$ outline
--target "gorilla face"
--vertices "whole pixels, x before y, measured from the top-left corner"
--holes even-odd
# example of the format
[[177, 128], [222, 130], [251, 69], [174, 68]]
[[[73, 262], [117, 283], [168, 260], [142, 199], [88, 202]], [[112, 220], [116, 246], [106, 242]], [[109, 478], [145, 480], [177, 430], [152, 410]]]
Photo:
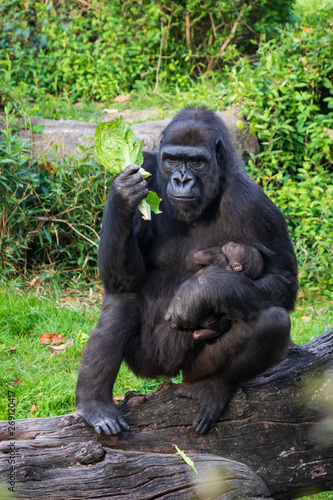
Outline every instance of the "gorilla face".
[[168, 199], [177, 218], [185, 222], [191, 222], [197, 219], [202, 215], [206, 208], [217, 196], [220, 191], [220, 170], [217, 160], [217, 146], [213, 147], [201, 145], [182, 145], [169, 143], [162, 146], [160, 152], [160, 160], [159, 171], [165, 186]]

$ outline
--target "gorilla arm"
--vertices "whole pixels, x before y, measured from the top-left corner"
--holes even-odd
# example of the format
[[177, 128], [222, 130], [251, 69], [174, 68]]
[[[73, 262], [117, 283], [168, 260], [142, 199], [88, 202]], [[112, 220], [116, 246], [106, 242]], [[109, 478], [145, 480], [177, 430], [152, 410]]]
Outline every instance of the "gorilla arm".
[[143, 282], [145, 275], [145, 265], [136, 238], [133, 218], [138, 205], [148, 193], [147, 184], [140, 173], [138, 165], [132, 165], [125, 168], [123, 172], [117, 175], [112, 183], [102, 222], [102, 230], [98, 258], [99, 271], [106, 291], [112, 293], [135, 292]]
[[145, 265], [138, 244], [133, 219], [138, 204], [149, 192], [137, 165], [130, 165], [114, 179], [104, 214], [102, 234], [99, 249], [99, 269], [105, 290], [101, 315], [96, 327], [91, 331], [79, 373], [76, 395], [76, 405], [78, 413], [99, 433], [116, 434], [129, 428], [112, 400], [112, 389], [121, 363], [124, 357], [124, 348], [128, 340], [135, 335], [139, 321], [137, 300], [136, 291], [145, 278]]
[[207, 316], [224, 317], [227, 319], [235, 320], [239, 319], [245, 321], [252, 319], [260, 310], [264, 308], [264, 302], [261, 293], [252, 280], [238, 273], [232, 273], [223, 269], [209, 267], [183, 283], [179, 288], [172, 299], [166, 314], [166, 320], [171, 322], [176, 328], [195, 329], [199, 325], [204, 323]]

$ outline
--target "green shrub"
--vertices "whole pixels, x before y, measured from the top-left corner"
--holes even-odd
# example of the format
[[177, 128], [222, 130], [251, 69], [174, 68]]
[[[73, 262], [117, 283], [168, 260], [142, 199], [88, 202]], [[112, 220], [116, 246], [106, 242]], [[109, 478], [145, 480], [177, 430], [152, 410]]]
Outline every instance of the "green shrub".
[[[231, 60], [242, 47], [247, 47], [247, 35], [237, 31], [237, 48], [232, 40], [213, 74], [204, 74], [216, 54], [216, 46], [203, 41], [200, 46], [200, 30], [190, 30], [192, 53], [187, 46], [185, 7], [189, 11], [190, 19], [203, 28], [207, 20], [207, 11], [217, 15], [213, 8], [229, 8], [230, 13], [224, 16], [227, 31], [239, 16], [229, 2], [206, 2], [199, 7], [201, 17], [195, 18], [195, 1], [172, 4], [173, 13], [170, 25], [171, 11], [161, 13], [169, 4], [128, 1], [122, 2], [120, 22], [118, 6], [108, 2], [91, 3], [92, 9], [80, 10], [75, 2], [37, 4], [26, 2], [24, 10], [19, 0], [6, 0], [1, 5], [3, 33], [0, 48], [7, 57], [1, 65], [3, 88], [0, 98], [4, 104], [12, 99], [12, 110], [20, 108], [16, 95], [49, 102], [50, 113], [58, 117], [60, 100], [62, 114], [70, 99], [81, 96], [105, 99], [122, 89], [154, 87], [158, 68], [160, 84], [168, 85], [172, 101], [179, 108], [187, 104], [205, 104], [214, 109], [237, 106], [244, 113], [252, 132], [257, 134], [261, 148], [260, 153], [248, 163], [248, 172], [284, 212], [297, 253], [302, 286], [332, 296], [333, 201], [332, 197], [333, 171], [333, 35], [332, 29], [333, 4], [331, 0], [309, 4], [302, 11], [298, 4], [295, 14], [298, 24], [279, 27], [273, 22], [276, 37], [266, 41], [264, 23], [257, 53]], [[14, 273], [20, 269], [36, 268], [79, 269], [88, 275], [93, 272], [96, 255], [95, 247], [104, 198], [106, 181], [88, 151], [83, 152], [83, 159], [69, 158], [60, 163], [55, 160], [50, 164], [31, 160], [27, 145], [10, 134], [4, 134], [1, 149], [1, 189], [5, 191], [6, 205], [2, 208], [0, 261], [8, 273]], [[255, 9], [270, 3], [249, 3], [249, 10], [245, 12], [255, 27]], [[270, 21], [286, 19], [288, 1], [277, 18], [272, 9]], [[192, 86], [188, 77], [195, 74], [199, 67], [203, 74]], [[164, 31], [169, 31], [160, 52], [162, 18]], [[245, 9], [245, 3], [237, 1], [238, 9]], [[63, 88], [65, 92], [58, 99], [54, 96]], [[227, 37], [223, 27], [219, 37]], [[20, 179], [21, 188], [16, 187], [16, 179]], [[115, 88], [110, 83], [110, 78], [117, 82]]]
[[32, 159], [28, 139], [18, 139], [14, 131], [10, 129], [0, 131], [0, 274], [12, 278], [18, 275], [26, 275], [30, 272], [37, 272], [46, 277], [52, 275], [63, 276], [68, 279], [75, 274], [91, 279], [96, 278], [97, 247], [102, 213], [106, 199], [108, 183], [112, 180], [107, 178], [104, 169], [100, 171], [91, 149], [83, 150], [82, 157], [68, 157], [61, 160], [55, 154], [48, 158], [36, 160]]
[[221, 69], [224, 61], [232, 62], [239, 52], [254, 52], [262, 33], [275, 34], [277, 23], [286, 22], [295, 0], [238, 0], [205, 0], [201, 2], [190, 0], [176, 3], [170, 0], [159, 2], [148, 0], [126, 0], [122, 2], [94, 1], [84, 4], [70, 0], [59, 2], [36, 2], [32, 0], [2, 0], [0, 7], [0, 55], [3, 81], [24, 88], [29, 99], [36, 98], [40, 89], [52, 94], [66, 91], [75, 99], [90, 98], [103, 101], [110, 100], [120, 91], [124, 92], [157, 84], [170, 87], [188, 88], [190, 79], [208, 71]]

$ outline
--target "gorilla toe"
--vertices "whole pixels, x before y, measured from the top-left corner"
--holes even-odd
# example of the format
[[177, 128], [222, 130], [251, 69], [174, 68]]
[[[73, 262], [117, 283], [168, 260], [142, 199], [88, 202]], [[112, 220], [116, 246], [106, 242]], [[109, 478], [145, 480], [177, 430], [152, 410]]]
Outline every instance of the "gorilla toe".
[[197, 432], [202, 434], [206, 433], [209, 429], [218, 419], [226, 405], [232, 393], [232, 387], [225, 383], [222, 378], [216, 377], [208, 377], [193, 383], [185, 383], [179, 384], [175, 392], [176, 396], [191, 398], [197, 401], [200, 406], [199, 410], [193, 422], [193, 427]]

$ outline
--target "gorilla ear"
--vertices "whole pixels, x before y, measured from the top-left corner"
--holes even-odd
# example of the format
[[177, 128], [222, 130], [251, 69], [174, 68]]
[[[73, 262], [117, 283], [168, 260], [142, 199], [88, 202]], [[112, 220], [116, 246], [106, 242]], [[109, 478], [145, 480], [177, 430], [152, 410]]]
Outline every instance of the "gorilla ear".
[[218, 139], [215, 144], [216, 158], [218, 164], [222, 158], [224, 151], [224, 147], [223, 149], [222, 143], [220, 139]]

